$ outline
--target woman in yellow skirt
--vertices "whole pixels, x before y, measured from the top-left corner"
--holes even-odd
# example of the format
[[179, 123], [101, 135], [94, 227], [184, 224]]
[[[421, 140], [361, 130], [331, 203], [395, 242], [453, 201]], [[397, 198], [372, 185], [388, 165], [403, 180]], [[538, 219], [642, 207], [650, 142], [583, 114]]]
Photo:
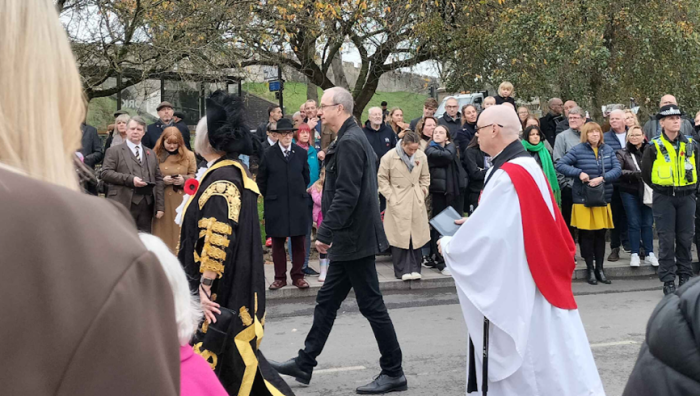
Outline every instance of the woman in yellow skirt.
[[[568, 177], [574, 177], [574, 184], [572, 189], [574, 205], [572, 209], [571, 226], [578, 228], [581, 253], [587, 265], [587, 282], [594, 285], [599, 281], [606, 284], [612, 283], [605, 277], [603, 265], [605, 250], [605, 238], [607, 229], [614, 229], [610, 204], [613, 192], [613, 182], [621, 176], [621, 166], [612, 147], [604, 143], [602, 130], [599, 124], [591, 122], [584, 125], [581, 129], [581, 144], [574, 147], [562, 158], [556, 164], [557, 171]], [[590, 207], [590, 203], [586, 206], [585, 192], [586, 188], [595, 186], [604, 184], [606, 205]], [[595, 259], [595, 271], [593, 263]]]

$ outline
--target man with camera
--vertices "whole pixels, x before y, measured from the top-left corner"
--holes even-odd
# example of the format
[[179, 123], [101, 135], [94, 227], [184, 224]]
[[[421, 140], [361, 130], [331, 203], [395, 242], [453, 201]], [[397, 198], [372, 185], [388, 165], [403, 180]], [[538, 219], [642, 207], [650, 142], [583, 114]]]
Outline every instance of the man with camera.
[[694, 220], [696, 205], [695, 194], [698, 178], [697, 172], [699, 155], [697, 147], [692, 137], [681, 135], [681, 112], [676, 104], [669, 104], [662, 107], [656, 117], [662, 130], [660, 135], [652, 139], [649, 147], [644, 153], [642, 161], [642, 180], [654, 189], [653, 200], [653, 213], [659, 238], [659, 263], [658, 276], [664, 284], [663, 290], [665, 295], [676, 291], [675, 279], [677, 273], [679, 280], [678, 287], [686, 283], [692, 275], [691, 258], [691, 248], [694, 232]]

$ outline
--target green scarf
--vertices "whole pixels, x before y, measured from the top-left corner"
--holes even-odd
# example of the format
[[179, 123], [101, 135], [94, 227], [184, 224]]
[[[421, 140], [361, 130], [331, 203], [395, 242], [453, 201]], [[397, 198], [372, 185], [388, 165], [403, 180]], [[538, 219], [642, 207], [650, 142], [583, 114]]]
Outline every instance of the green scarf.
[[542, 141], [540, 141], [537, 145], [533, 145], [523, 138], [522, 143], [526, 150], [538, 153], [544, 173], [551, 187], [558, 206], [561, 206], [561, 196], [560, 187], [558, 183], [556, 172], [550, 155]]

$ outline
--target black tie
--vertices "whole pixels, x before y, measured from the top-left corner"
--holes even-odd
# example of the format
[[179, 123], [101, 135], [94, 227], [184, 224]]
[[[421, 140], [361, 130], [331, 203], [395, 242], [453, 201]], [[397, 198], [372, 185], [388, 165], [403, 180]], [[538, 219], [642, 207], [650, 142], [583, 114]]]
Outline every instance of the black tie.
[[135, 156], [140, 165], [142, 162], [140, 156], [140, 148], [141, 147], [137, 146], [135, 148]]

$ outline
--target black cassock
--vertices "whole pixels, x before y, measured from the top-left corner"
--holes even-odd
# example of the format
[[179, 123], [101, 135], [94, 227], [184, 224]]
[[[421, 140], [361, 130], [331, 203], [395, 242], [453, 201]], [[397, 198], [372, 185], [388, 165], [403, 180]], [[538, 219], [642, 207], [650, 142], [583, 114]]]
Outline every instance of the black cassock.
[[201, 180], [199, 188], [184, 210], [178, 256], [188, 277], [191, 290], [198, 294], [201, 275], [204, 270], [214, 271], [219, 276], [212, 287], [212, 298], [230, 313], [230, 325], [220, 332], [216, 331], [215, 325], [208, 326], [205, 321], [192, 341], [194, 351], [206, 359], [229, 394], [242, 396], [255, 395], [293, 395], [291, 389], [269, 365], [259, 350], [265, 323], [265, 298], [264, 263], [257, 205], [259, 193], [256, 183], [251, 179], [245, 166], [237, 160], [224, 157], [213, 164]]

